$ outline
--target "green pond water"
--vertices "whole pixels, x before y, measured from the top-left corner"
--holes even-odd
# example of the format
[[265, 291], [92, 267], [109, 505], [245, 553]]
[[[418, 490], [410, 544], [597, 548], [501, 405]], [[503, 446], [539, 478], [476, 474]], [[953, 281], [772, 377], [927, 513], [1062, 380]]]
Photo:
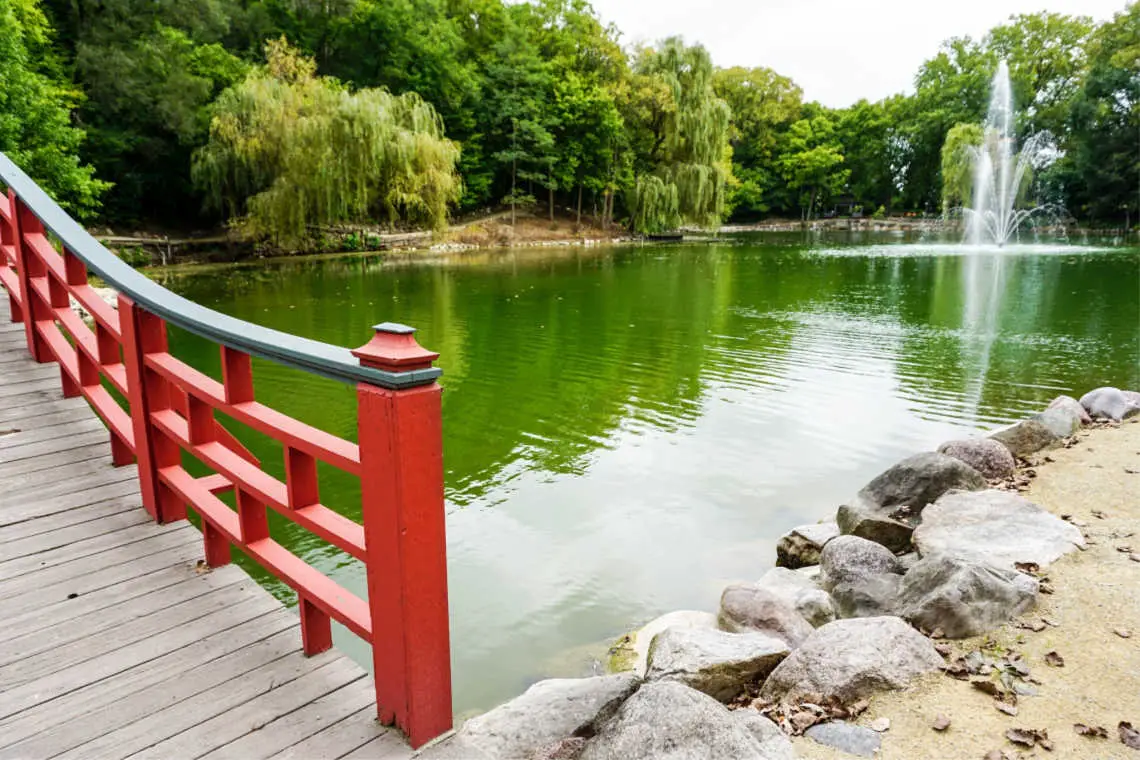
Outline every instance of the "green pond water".
[[[1140, 388], [1140, 249], [1034, 246], [969, 253], [956, 246], [898, 238], [771, 236], [733, 237], [721, 244], [671, 247], [566, 248], [471, 254], [421, 264], [370, 257], [264, 263], [157, 276], [164, 285], [204, 305], [252, 322], [352, 348], [368, 341], [373, 323], [390, 320], [417, 326], [420, 343], [441, 353], [455, 707], [460, 714], [509, 699], [539, 677], [590, 674], [609, 640], [663, 612], [684, 608], [714, 610], [725, 583], [756, 578], [773, 564], [776, 538], [796, 524], [832, 517], [837, 506], [883, 469], [905, 456], [1039, 410], [1055, 396], [1105, 385]], [[352, 389], [261, 361], [255, 363], [256, 390], [261, 401], [339, 436], [355, 439], [355, 396]], [[361, 596], [365, 588], [359, 564], [279, 519], [273, 535]], [[359, 520], [359, 493], [353, 480], [322, 469], [322, 501]], [[172, 349], [192, 365], [220, 377], [216, 347], [175, 332]], [[281, 449], [234, 424], [271, 473], [284, 477]], [[337, 631], [337, 644], [366, 664], [367, 648], [349, 633]], [[286, 601], [293, 595], [263, 574], [258, 576]]]

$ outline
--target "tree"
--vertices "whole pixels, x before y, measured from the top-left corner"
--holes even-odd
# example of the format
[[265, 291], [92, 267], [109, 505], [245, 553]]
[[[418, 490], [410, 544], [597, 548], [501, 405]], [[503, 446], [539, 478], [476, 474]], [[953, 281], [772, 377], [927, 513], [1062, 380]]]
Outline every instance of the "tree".
[[89, 217], [98, 209], [101, 195], [110, 187], [108, 183], [95, 179], [93, 168], [80, 162], [78, 155], [85, 132], [72, 126], [68, 111], [79, 99], [77, 93], [37, 69], [37, 64], [29, 55], [29, 50], [42, 51], [50, 46], [51, 28], [36, 4], [20, 0], [0, 0], [0, 129], [0, 149], [66, 209], [82, 218]]
[[979, 123], [956, 124], [948, 133], [942, 149], [941, 169], [942, 183], [943, 215], [948, 215], [952, 208], [970, 206], [973, 190], [973, 170], [976, 160], [977, 152], [984, 139], [984, 131]]
[[836, 137], [844, 160], [844, 166], [850, 173], [848, 191], [856, 203], [873, 210], [879, 207], [891, 208], [898, 192], [902, 165], [898, 155], [899, 140], [893, 101], [870, 102], [862, 100], [848, 108], [835, 112], [834, 117]]
[[820, 110], [819, 114], [796, 122], [791, 127], [785, 139], [779, 162], [783, 176], [789, 187], [798, 193], [798, 201], [801, 211], [801, 218], [806, 221], [812, 219], [815, 209], [832, 195], [841, 191], [850, 177], [850, 171], [844, 167], [845, 161], [832, 119]]
[[725, 209], [728, 180], [731, 175], [731, 148], [728, 141], [731, 112], [727, 104], [717, 96], [712, 85], [713, 66], [707, 51], [700, 45], [686, 46], [680, 37], [665, 39], [657, 49], [648, 48], [640, 51], [634, 65], [634, 85], [629, 107], [630, 119], [640, 133], [639, 144], [648, 151], [640, 156], [636, 179], [626, 198], [632, 229], [639, 232], [654, 232], [689, 224], [713, 228], [720, 223]]
[[377, 217], [436, 227], [445, 223], [449, 204], [456, 202], [462, 189], [455, 170], [459, 147], [445, 138], [439, 115], [416, 94], [393, 95], [384, 89], [365, 89], [352, 92], [332, 79], [316, 77], [314, 60], [304, 57], [282, 40], [267, 44], [268, 65], [254, 70], [238, 85], [222, 93], [213, 109], [209, 142], [194, 155], [193, 177], [213, 207], [225, 209], [240, 229], [252, 237], [275, 237], [279, 243], [304, 243], [314, 227], [365, 221]]

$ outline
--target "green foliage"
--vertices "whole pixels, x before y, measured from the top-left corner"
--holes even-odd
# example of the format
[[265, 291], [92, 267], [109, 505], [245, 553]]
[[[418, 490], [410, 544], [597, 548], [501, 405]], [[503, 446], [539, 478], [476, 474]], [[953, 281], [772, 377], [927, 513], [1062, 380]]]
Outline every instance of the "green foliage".
[[280, 41], [267, 44], [268, 66], [254, 69], [243, 82], [223, 93], [214, 107], [208, 143], [194, 154], [194, 177], [211, 204], [226, 211], [243, 233], [255, 238], [274, 237], [279, 243], [301, 244], [312, 229], [340, 223], [365, 221], [376, 215], [395, 221], [439, 227], [445, 223], [449, 204], [459, 199], [461, 182], [455, 172], [459, 147], [444, 137], [442, 125], [434, 109], [415, 94], [394, 95], [379, 88], [351, 92], [333, 80], [315, 76], [315, 63]]
[[790, 189], [797, 192], [802, 218], [811, 219], [817, 206], [842, 190], [850, 176], [850, 171], [844, 167], [845, 160], [840, 143], [836, 135], [834, 123], [828, 115], [823, 114], [810, 118], [805, 118], [793, 124], [785, 138], [778, 164]]
[[146, 266], [151, 263], [150, 255], [140, 246], [129, 246], [116, 249], [115, 252], [124, 262], [131, 266], [136, 268]]
[[76, 93], [43, 71], [43, 58], [38, 61], [30, 53], [46, 49], [50, 43], [50, 31], [46, 19], [36, 4], [27, 0], [0, 0], [0, 150], [22, 168], [66, 209], [82, 218], [91, 216], [99, 206], [100, 198], [110, 184], [95, 178], [93, 168], [81, 163], [77, 156], [85, 133], [71, 125], [68, 111], [79, 99]]
[[952, 208], [970, 205], [973, 190], [972, 183], [973, 169], [978, 149], [983, 144], [984, 134], [981, 125], [973, 123], [955, 125], [947, 135], [941, 152], [942, 201], [943, 213], [947, 215]]

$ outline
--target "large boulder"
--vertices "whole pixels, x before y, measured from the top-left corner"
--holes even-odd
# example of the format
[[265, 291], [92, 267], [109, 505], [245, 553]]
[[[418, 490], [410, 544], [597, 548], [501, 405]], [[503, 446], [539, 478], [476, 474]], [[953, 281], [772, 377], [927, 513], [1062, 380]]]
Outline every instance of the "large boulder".
[[902, 575], [904, 568], [894, 554], [880, 544], [854, 536], [841, 536], [828, 543], [821, 555], [821, 587], [828, 590], [841, 583], [856, 583], [867, 578], [887, 574]]
[[669, 680], [681, 682], [722, 702], [728, 702], [743, 692], [747, 685], [763, 679], [790, 653], [788, 645], [782, 640], [760, 633], [733, 633], [687, 628], [667, 629], [655, 637], [650, 649], [646, 681]]
[[854, 499], [839, 508], [837, 522], [843, 534], [856, 536], [881, 544], [894, 552], [905, 552], [910, 546], [910, 536], [925, 506], [950, 489], [974, 490], [984, 488], [986, 484], [985, 478], [976, 470], [958, 459], [935, 452], [924, 452], [901, 461], [878, 476], [865, 486]]
[[1067, 553], [1084, 546], [1084, 537], [1078, 529], [1016, 494], [1004, 491], [989, 490], [978, 492], [949, 492], [925, 510], [922, 526], [916, 530], [913, 539], [918, 552], [923, 556], [947, 555], [1013, 570], [1018, 563], [1033, 563], [1044, 567]]
[[755, 583], [739, 583], [728, 586], [722, 594], [718, 619], [720, 628], [731, 633], [741, 633], [745, 632], [764, 633], [782, 640], [791, 648], [799, 646], [814, 630], [813, 626], [798, 612], [793, 604], [770, 589]]
[[1016, 461], [1006, 446], [995, 440], [987, 438], [974, 438], [948, 441], [939, 447], [938, 452], [962, 461], [989, 479], [1005, 478], [1013, 473], [1016, 467]]
[[1046, 411], [1059, 408], [1068, 411], [1079, 418], [1082, 425], [1090, 424], [1092, 420], [1088, 413], [1078, 400], [1070, 396], [1062, 395], [1056, 398], [1047, 406]]
[[596, 724], [612, 716], [617, 707], [637, 689], [641, 679], [631, 673], [580, 679], [553, 679], [536, 683], [519, 697], [467, 722], [459, 733], [462, 743], [499, 760], [526, 760], [539, 749], [576, 734], [591, 735], [596, 729]]
[[1040, 423], [1056, 436], [1066, 438], [1075, 434], [1082, 427], [1081, 416], [1069, 407], [1059, 407], [1044, 410], [1041, 414], [1034, 415], [1031, 419]]
[[1112, 387], [1102, 387], [1085, 394], [1079, 401], [1092, 418], [1113, 420], [1118, 422], [1140, 413], [1140, 406], [1135, 399], [1119, 389]]
[[819, 563], [819, 554], [826, 542], [840, 534], [839, 526], [834, 523], [819, 523], [796, 527], [781, 537], [777, 543], [777, 566], [793, 569], [815, 565]]
[[835, 585], [830, 592], [838, 618], [850, 618], [873, 617], [896, 614], [897, 602], [902, 579], [900, 575], [885, 574], [863, 578], [856, 582], [842, 582]]
[[774, 701], [793, 702], [809, 696], [826, 699], [833, 697], [843, 702], [854, 702], [879, 690], [900, 689], [922, 674], [936, 670], [944, 664], [932, 642], [898, 617], [874, 617], [834, 621], [820, 628], [773, 671], [762, 688], [761, 696]]
[[653, 620], [638, 630], [623, 636], [615, 642], [608, 652], [607, 671], [611, 673], [631, 672], [643, 678], [647, 667], [649, 648], [655, 636], [669, 628], [686, 628], [712, 630], [718, 630], [718, 623], [716, 614], [704, 611], [683, 611], [669, 612]]
[[991, 433], [989, 437], [1005, 445], [1014, 457], [1026, 457], [1041, 450], [1057, 446], [1060, 442], [1060, 436], [1056, 435], [1049, 427], [1037, 420], [1030, 419], [1018, 422]]
[[623, 704], [612, 719], [604, 723], [580, 756], [580, 760], [715, 760], [731, 758], [735, 760], [775, 760], [788, 756], [777, 754], [778, 746], [766, 747], [757, 736], [751, 720], [742, 719], [711, 697], [677, 682], [659, 681], [646, 684]]
[[768, 589], [774, 594], [788, 601], [812, 626], [817, 627], [835, 619], [835, 612], [830, 596], [814, 581], [801, 572], [797, 572], [783, 567], [776, 567], [771, 569], [757, 581], [757, 585]]
[[923, 558], [903, 577], [898, 599], [898, 614], [916, 626], [929, 631], [940, 630], [947, 638], [965, 638], [985, 633], [1024, 613], [1035, 605], [1039, 586], [1037, 580], [1019, 572], [994, 567], [955, 557], [942, 555]]
[[759, 743], [764, 757], [768, 760], [796, 760], [796, 753], [790, 739], [775, 723], [755, 710], [746, 708], [733, 711], [732, 715], [749, 730]]

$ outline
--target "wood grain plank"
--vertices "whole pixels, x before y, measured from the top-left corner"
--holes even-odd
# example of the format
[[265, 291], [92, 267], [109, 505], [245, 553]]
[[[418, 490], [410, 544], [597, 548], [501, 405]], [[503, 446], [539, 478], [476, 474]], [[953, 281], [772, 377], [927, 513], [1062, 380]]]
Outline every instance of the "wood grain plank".
[[133, 495], [141, 501], [138, 483], [132, 479], [92, 487], [85, 490], [64, 494], [39, 501], [3, 508], [0, 512], [0, 529], [6, 525], [39, 518], [121, 496]]
[[18, 432], [0, 435], [0, 451], [32, 443], [46, 441], [92, 431], [98, 429], [107, 430], [101, 420], [88, 415], [87, 418], [68, 420], [55, 424], [21, 428]]
[[43, 550], [0, 562], [0, 578], [13, 579], [31, 573], [37, 573], [37, 579], [44, 577], [40, 573], [50, 568], [120, 547], [124, 547], [181, 528], [180, 524], [157, 525], [149, 521], [142, 524], [125, 527], [118, 530], [98, 534], [51, 549]]
[[[27, 538], [57, 533], [70, 527], [77, 527], [83, 523], [95, 520], [104, 520], [126, 512], [138, 513], [143, 519], [150, 520], [149, 516], [139, 505], [140, 498], [133, 494], [103, 501], [31, 520], [5, 526], [0, 532], [0, 546]], [[94, 532], [98, 532], [98, 527], [90, 527]]]
[[60, 439], [55, 439], [15, 446], [0, 451], [0, 463], [8, 463], [52, 453], [69, 450], [96, 443], [107, 439], [108, 435], [107, 430], [93, 430]]
[[314, 758], [332, 758], [344, 755], [382, 736], [389, 730], [378, 722], [375, 704], [370, 705], [300, 741], [272, 756], [272, 760], [310, 760]]

